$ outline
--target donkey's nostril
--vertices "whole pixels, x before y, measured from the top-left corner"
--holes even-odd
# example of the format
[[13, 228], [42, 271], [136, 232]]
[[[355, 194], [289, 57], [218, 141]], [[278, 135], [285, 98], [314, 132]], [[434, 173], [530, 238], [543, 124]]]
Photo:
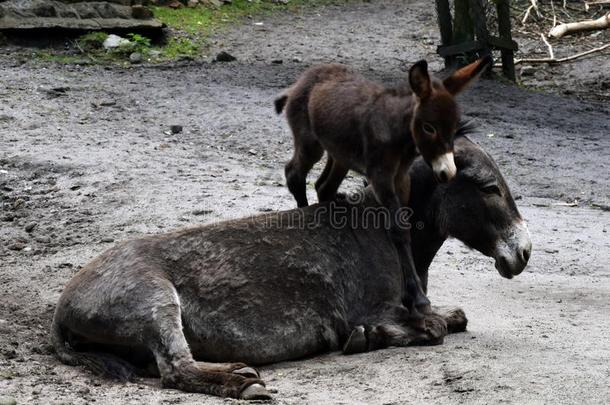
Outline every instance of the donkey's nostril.
[[522, 258], [525, 263], [527, 263], [529, 260], [531, 252], [531, 250], [526, 248], [522, 250]]
[[440, 181], [444, 183], [448, 182], [448, 176], [447, 171], [444, 170], [440, 172], [439, 171], [438, 176]]

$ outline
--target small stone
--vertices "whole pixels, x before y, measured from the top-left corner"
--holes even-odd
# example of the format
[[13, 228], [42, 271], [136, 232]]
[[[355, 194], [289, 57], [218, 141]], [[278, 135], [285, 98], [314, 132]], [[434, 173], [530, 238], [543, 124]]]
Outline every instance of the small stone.
[[199, 0], [188, 0], [187, 3], [187, 7], [193, 8], [197, 6], [199, 4]]
[[129, 57], [130, 63], [134, 64], [138, 64], [142, 62], [143, 61], [143, 57], [141, 53], [137, 52], [132, 52]]
[[17, 241], [8, 246], [8, 249], [11, 250], [16, 251], [20, 251], [24, 249], [26, 245], [23, 242]]
[[39, 243], [41, 243], [46, 244], [51, 242], [51, 238], [48, 236], [41, 236], [34, 239]]
[[170, 129], [171, 134], [177, 134], [182, 132], [183, 130], [183, 126], [181, 125], [172, 125], [171, 124]]
[[24, 205], [25, 204], [25, 200], [21, 199], [17, 199], [13, 204], [13, 209], [16, 209]]
[[28, 223], [24, 228], [25, 231], [29, 233], [31, 233], [37, 225], [37, 223], [35, 222], [30, 222], [32, 223]]
[[235, 57], [227, 52], [225, 51], [220, 51], [222, 52], [218, 53], [215, 60], [219, 62], [231, 62], [236, 60], [236, 57]]
[[298, 57], [294, 57], [293, 59], [292, 57], [292, 61], [296, 63], [301, 63], [302, 61], [302, 59]]
[[103, 243], [110, 243], [114, 242], [114, 239], [110, 237], [104, 237], [106, 238], [102, 238], [101, 241]]
[[103, 44], [103, 47], [107, 50], [114, 49], [121, 46], [129, 45], [131, 42], [127, 39], [126, 39], [114, 34], [110, 34], [106, 39]]
[[283, 64], [283, 60], [281, 59], [275, 59], [270, 62], [273, 64]]
[[252, 155], [257, 155], [257, 151], [254, 149], [250, 149], [249, 148], [248, 153]]

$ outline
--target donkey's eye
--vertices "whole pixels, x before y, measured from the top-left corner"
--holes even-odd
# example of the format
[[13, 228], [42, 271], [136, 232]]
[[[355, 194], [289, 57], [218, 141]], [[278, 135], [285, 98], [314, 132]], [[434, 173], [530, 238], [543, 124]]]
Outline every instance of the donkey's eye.
[[488, 194], [495, 194], [501, 196], [502, 194], [500, 189], [497, 184], [487, 184], [485, 185], [480, 187], [480, 189], [483, 193]]
[[434, 126], [428, 123], [423, 123], [422, 127], [424, 131], [427, 135], [434, 135], [436, 134], [436, 130]]

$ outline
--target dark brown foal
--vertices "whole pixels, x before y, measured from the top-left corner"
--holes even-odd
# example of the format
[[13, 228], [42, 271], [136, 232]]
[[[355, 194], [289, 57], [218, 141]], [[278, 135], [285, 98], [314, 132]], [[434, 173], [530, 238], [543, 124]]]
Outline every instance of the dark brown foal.
[[276, 111], [280, 114], [285, 107], [287, 119], [293, 133], [295, 150], [293, 158], [285, 165], [287, 186], [301, 208], [308, 205], [306, 194], [306, 176], [326, 150], [329, 160], [315, 186], [320, 202], [332, 200], [349, 169], [366, 175], [380, 204], [389, 210], [391, 236], [397, 247], [405, 280], [404, 298], [415, 316], [419, 315], [417, 310], [427, 312], [430, 304], [419, 284], [414, 268], [410, 245], [410, 235], [405, 224], [399, 224], [400, 209], [408, 203], [410, 188], [407, 172], [418, 151], [430, 166], [439, 181], [446, 182], [455, 176], [456, 169], [453, 157], [453, 138], [460, 121], [459, 109], [454, 97], [476, 79], [493, 62], [488, 56], [459, 70], [443, 81], [430, 77], [426, 61], [416, 62], [409, 71], [410, 92], [390, 89], [366, 79], [345, 66], [334, 64], [316, 66], [308, 70], [275, 101]]

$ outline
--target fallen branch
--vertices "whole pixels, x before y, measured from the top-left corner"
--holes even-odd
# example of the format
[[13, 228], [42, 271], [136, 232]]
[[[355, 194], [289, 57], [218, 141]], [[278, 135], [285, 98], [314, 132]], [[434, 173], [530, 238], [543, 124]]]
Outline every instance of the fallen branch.
[[610, 27], [610, 13], [595, 20], [587, 20], [578, 22], [570, 23], [560, 24], [552, 28], [549, 33], [549, 37], [560, 38], [566, 35], [578, 32], [592, 30], [605, 29]]
[[[514, 64], [516, 65], [524, 63], [530, 63], [534, 64], [539, 63], [555, 64], [560, 63], [571, 61], [597, 52], [600, 52], [606, 49], [610, 48], [610, 43], [609, 43], [597, 48], [596, 48], [563, 58], [533, 58], [515, 59]], [[501, 67], [501, 64], [496, 64], [495, 67]]]

